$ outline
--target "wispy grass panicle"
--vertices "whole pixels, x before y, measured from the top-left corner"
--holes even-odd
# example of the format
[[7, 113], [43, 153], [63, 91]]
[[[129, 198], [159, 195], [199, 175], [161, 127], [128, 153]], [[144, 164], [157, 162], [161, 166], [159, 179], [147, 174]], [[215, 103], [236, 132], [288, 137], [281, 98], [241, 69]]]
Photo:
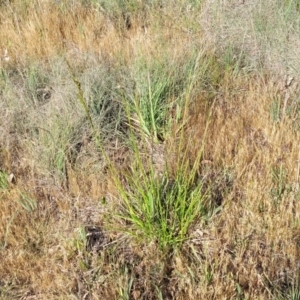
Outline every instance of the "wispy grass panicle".
[[66, 62], [74, 83], [75, 83], [77, 90], [77, 98], [84, 110], [86, 116], [88, 120], [90, 126], [92, 130], [93, 137], [106, 162], [111, 169], [111, 163], [108, 155], [103, 146], [103, 144], [101, 140], [101, 132], [98, 131], [95, 125], [89, 108], [85, 98], [83, 90], [81, 84], [74, 71], [69, 61], [66, 58]]
[[[75, 84], [77, 88], [78, 93], [77, 94], [77, 98], [82, 106], [85, 112], [87, 118], [92, 129], [96, 139], [98, 140], [98, 135], [96, 134], [96, 130], [91, 116], [90, 111], [84, 97], [83, 88], [82, 90], [81, 84], [76, 75], [70, 63], [66, 58], [65, 60], [67, 65], [70, 73], [72, 77], [72, 79]], [[99, 146], [101, 145], [100, 143]]]

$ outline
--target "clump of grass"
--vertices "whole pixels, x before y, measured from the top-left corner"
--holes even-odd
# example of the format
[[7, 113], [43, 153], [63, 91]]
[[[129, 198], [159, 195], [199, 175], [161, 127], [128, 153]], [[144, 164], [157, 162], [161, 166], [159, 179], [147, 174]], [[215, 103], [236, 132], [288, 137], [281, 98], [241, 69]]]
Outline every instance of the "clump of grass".
[[206, 218], [209, 213], [207, 210], [207, 203], [208, 199], [202, 187], [201, 179], [197, 183], [195, 170], [190, 170], [184, 163], [178, 170], [174, 179], [169, 178], [167, 171], [162, 177], [155, 177], [153, 168], [151, 166], [148, 174], [139, 157], [135, 157], [138, 161], [137, 168], [125, 176], [126, 186], [117, 185], [121, 198], [122, 213], [119, 217], [129, 224], [128, 229], [129, 233], [137, 237], [141, 240], [150, 242], [153, 241], [157, 242], [160, 248], [164, 250], [179, 246], [188, 238], [187, 234], [190, 227], [195, 221], [199, 221]]
[[[168, 53], [162, 53], [159, 57], [151, 58], [146, 58], [138, 56], [130, 67], [130, 76], [131, 84], [125, 79], [122, 85], [122, 100], [123, 104], [128, 111], [127, 115], [136, 133], [142, 135], [154, 143], [161, 143], [167, 140], [170, 136], [172, 127], [184, 122], [184, 116], [189, 105], [193, 102], [195, 94], [202, 89], [206, 91], [210, 90], [211, 86], [215, 86], [214, 80], [220, 80], [221, 75], [216, 71], [212, 71], [213, 67], [212, 62], [206, 59], [204, 51], [192, 49], [185, 57], [174, 58]], [[126, 85], [131, 86], [129, 89]], [[217, 74], [212, 75], [213, 72]], [[217, 79], [212, 77], [219, 77]]]
[[170, 128], [170, 118], [168, 121], [168, 115], [171, 106], [170, 99], [175, 96], [175, 83], [173, 78], [174, 74], [172, 74], [167, 66], [158, 61], [148, 63], [144, 61], [137, 62], [138, 67], [134, 75], [135, 87], [129, 99], [124, 99], [129, 108], [132, 121], [135, 123], [136, 128], [140, 133], [156, 143], [165, 140], [167, 133]]
[[19, 191], [20, 195], [20, 197], [18, 201], [21, 206], [28, 212], [32, 212], [37, 209], [37, 204], [36, 199], [35, 199], [31, 196], [26, 193]]

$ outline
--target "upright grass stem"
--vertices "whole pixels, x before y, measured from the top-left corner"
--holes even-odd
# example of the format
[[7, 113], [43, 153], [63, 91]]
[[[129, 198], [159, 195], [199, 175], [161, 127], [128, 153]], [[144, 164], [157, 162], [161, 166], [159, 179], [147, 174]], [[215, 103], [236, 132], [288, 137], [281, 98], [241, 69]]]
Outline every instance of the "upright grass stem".
[[69, 61], [65, 58], [66, 63], [68, 67], [70, 73], [72, 77], [72, 79], [75, 84], [77, 88], [78, 93], [77, 94], [77, 98], [82, 106], [84, 110], [89, 123], [91, 127], [93, 133], [93, 137], [95, 138], [96, 143], [102, 154], [111, 171], [113, 171], [113, 169], [111, 165], [110, 160], [104, 148], [99, 135], [94, 124], [89, 108], [86, 102], [81, 84], [74, 71]]

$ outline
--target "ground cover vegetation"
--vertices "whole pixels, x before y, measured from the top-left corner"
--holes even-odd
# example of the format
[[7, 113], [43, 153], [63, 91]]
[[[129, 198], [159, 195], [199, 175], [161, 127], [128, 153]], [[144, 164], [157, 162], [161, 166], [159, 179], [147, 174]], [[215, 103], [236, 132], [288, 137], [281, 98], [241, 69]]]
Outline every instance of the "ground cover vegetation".
[[299, 275], [300, 243], [300, 101], [299, 97], [300, 61], [300, 8], [297, 0], [275, 1], [161, 0], [93, 0], [89, 1], [49, 0], [0, 1], [0, 279], [0, 299], [291, 299], [300, 299]]

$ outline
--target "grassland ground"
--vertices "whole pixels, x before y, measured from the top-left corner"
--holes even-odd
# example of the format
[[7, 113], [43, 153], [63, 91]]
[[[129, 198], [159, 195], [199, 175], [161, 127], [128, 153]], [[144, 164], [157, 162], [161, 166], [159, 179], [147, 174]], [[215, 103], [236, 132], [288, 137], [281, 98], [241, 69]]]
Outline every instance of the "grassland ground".
[[13, 0], [0, 3], [0, 299], [241, 299], [300, 299], [299, 275], [300, 215], [300, 130], [299, 69], [300, 22], [298, 1], [226, 1], [204, 0], [158, 1], [119, 0], [87, 1]]

